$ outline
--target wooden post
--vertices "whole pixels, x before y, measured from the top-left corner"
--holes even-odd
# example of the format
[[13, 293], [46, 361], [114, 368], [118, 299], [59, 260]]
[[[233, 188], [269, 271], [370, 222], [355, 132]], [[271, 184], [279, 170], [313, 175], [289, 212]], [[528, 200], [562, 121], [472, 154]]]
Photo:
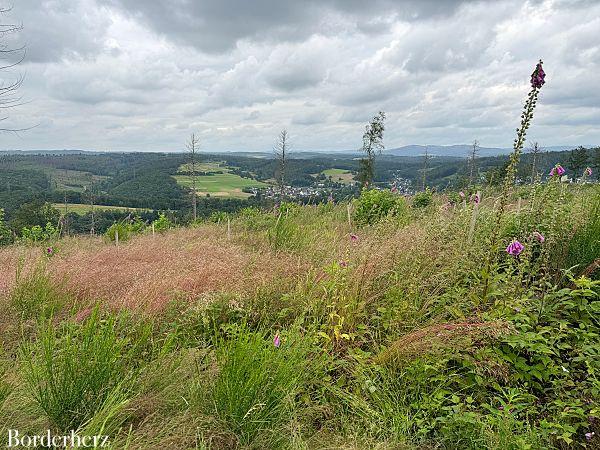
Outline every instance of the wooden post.
[[118, 230], [115, 230], [115, 241], [117, 248], [119, 244], [119, 235]]
[[152, 232], [152, 236], [156, 235], [155, 234], [155, 225], [153, 222], [151, 226]]
[[227, 240], [229, 241], [231, 238], [231, 224], [229, 216], [227, 219]]
[[352, 204], [348, 203], [347, 208], [347, 217], [348, 223], [350, 228], [352, 228], [351, 211], [351, 205]]

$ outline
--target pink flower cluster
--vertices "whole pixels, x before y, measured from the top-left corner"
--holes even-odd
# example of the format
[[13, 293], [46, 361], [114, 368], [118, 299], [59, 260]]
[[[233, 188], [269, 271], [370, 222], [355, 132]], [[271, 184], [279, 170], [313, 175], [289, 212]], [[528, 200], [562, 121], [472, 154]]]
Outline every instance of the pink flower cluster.
[[506, 249], [507, 253], [513, 256], [517, 256], [524, 250], [524, 246], [518, 240], [514, 240], [514, 241], [510, 243]]
[[549, 174], [551, 176], [560, 176], [564, 175], [565, 171], [565, 170], [560, 164], [556, 164], [556, 166], [552, 168]]

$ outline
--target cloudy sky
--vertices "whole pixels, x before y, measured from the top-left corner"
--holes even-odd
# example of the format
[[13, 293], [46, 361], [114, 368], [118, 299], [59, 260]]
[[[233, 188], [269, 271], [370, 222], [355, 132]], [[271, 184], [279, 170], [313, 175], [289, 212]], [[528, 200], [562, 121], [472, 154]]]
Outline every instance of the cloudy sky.
[[458, 144], [478, 139], [483, 146], [511, 146], [533, 66], [542, 57], [548, 75], [528, 137], [546, 145], [600, 144], [600, 1], [549, 1], [313, 0], [17, 0], [2, 22], [23, 24], [21, 33], [2, 37], [2, 45], [27, 45], [25, 61], [15, 69], [3, 70], [0, 76], [5, 83], [22, 73], [25, 77], [20, 93], [26, 103], [10, 111], [4, 126], [19, 128], [36, 126], [20, 134], [1, 133], [0, 149], [72, 148], [101, 150], [180, 151], [191, 131], [199, 133], [204, 150], [269, 150], [279, 129], [287, 127], [296, 150], [358, 149], [365, 122], [380, 109], [388, 114], [385, 142], [388, 148], [409, 144]]

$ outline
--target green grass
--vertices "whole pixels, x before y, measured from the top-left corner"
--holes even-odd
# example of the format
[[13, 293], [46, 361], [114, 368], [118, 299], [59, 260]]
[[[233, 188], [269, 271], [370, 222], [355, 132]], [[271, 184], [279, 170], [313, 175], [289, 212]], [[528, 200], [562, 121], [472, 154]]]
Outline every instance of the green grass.
[[[92, 211], [92, 206], [89, 204], [85, 204], [67, 203], [67, 208], [68, 212], [72, 212], [79, 215], [83, 215], [87, 213]], [[104, 205], [94, 205], [93, 208], [96, 211], [144, 211], [145, 209], [141, 208], [127, 207]], [[65, 210], [65, 203], [53, 203], [53, 207], [57, 209], [63, 214]]]
[[327, 177], [331, 177], [332, 181], [339, 182], [346, 184], [350, 184], [350, 183], [354, 182], [353, 175], [351, 171], [344, 169], [334, 168], [330, 168], [332, 169], [327, 169], [321, 172], [321, 173]]
[[[247, 198], [251, 195], [242, 191], [245, 188], [258, 187], [264, 187], [268, 184], [255, 180], [241, 177], [235, 174], [229, 172], [229, 168], [220, 166], [216, 163], [204, 163], [198, 165], [197, 170], [205, 172], [213, 171], [216, 172], [220, 171], [224, 173], [215, 173], [212, 175], [203, 175], [197, 176], [196, 187], [197, 192], [201, 195], [206, 194], [217, 197]], [[178, 184], [187, 188], [191, 188], [192, 182], [190, 176], [186, 175], [175, 175], [174, 177]], [[180, 169], [181, 172], [186, 169], [188, 165], [184, 165]]]

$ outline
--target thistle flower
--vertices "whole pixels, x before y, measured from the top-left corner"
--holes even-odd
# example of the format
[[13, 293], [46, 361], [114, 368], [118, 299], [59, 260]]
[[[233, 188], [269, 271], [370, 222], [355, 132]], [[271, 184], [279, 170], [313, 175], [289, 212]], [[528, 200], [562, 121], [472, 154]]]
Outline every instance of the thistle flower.
[[556, 164], [555, 167], [552, 168], [549, 174], [551, 176], [561, 176], [565, 173], [565, 169], [559, 164]]
[[481, 198], [479, 193], [475, 193], [471, 198], [475, 205], [480, 204]]
[[344, 260], [341, 260], [339, 263], [340, 267], [344, 268], [348, 267], [348, 262]]
[[532, 234], [532, 235], [539, 243], [543, 243], [545, 241], [545, 237], [539, 232], [538, 231], [534, 231]]
[[506, 249], [507, 253], [513, 256], [517, 256], [524, 250], [524, 246], [517, 240], [515, 240], [509, 244]]
[[55, 252], [53, 247], [47, 247], [46, 250], [46, 256], [50, 257], [54, 255]]
[[274, 337], [273, 342], [274, 347], [279, 348], [281, 344], [280, 339], [280, 337], [278, 333], [276, 333]]
[[359, 239], [357, 235], [352, 233], [351, 232], [350, 237], [351, 242], [355, 243], [358, 242]]
[[588, 177], [592, 175], [592, 169], [589, 167], [587, 167], [584, 172], [584, 176], [588, 176]]
[[532, 88], [538, 89], [542, 87], [545, 83], [545, 77], [546, 75], [542, 67], [542, 60], [540, 60], [531, 76], [531, 84]]

